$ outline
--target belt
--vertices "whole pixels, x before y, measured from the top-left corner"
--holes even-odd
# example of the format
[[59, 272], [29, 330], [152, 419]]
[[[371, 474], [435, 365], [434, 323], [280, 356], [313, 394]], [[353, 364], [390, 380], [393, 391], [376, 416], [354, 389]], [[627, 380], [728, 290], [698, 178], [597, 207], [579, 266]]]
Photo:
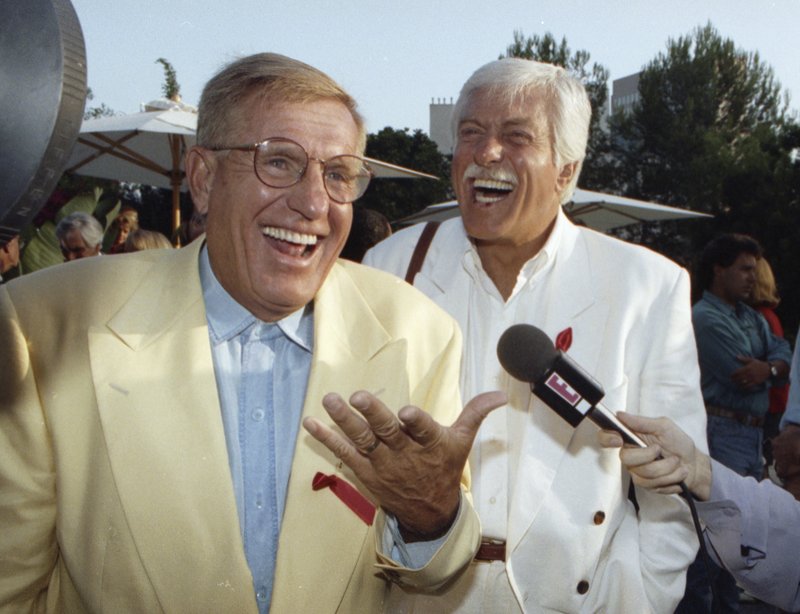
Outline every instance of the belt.
[[483, 538], [479, 548], [474, 558], [477, 561], [505, 561], [506, 553], [506, 542], [502, 540], [498, 540]]
[[757, 427], [761, 427], [764, 423], [764, 416], [756, 416], [738, 411], [731, 410], [717, 406], [707, 405], [706, 410], [707, 414], [715, 416], [734, 420], [735, 421], [746, 426]]

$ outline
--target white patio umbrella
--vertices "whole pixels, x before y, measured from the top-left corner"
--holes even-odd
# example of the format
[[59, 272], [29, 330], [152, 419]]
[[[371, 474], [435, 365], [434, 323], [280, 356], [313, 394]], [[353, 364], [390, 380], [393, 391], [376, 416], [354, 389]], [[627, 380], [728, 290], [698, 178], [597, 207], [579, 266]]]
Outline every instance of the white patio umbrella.
[[[78, 139], [67, 164], [66, 171], [96, 177], [172, 189], [173, 230], [180, 226], [180, 192], [187, 189], [183, 162], [184, 154], [196, 141], [197, 113], [192, 108], [177, 102], [175, 107], [156, 111], [147, 111], [133, 114], [89, 119], [83, 122]], [[376, 178], [416, 178], [439, 179], [435, 176], [367, 157]]]
[[78, 139], [67, 164], [66, 171], [95, 177], [136, 183], [172, 189], [173, 229], [180, 225], [180, 192], [184, 187], [183, 155], [194, 142], [197, 117], [195, 112], [176, 109], [158, 111], [148, 111], [133, 114], [90, 119], [83, 122]]
[[[686, 218], [698, 218], [713, 217], [708, 214], [658, 204], [640, 200], [581, 189], [576, 189], [570, 202], [564, 204], [564, 210], [573, 220], [596, 230], [605, 231], [639, 222]], [[459, 215], [458, 203], [454, 200], [429, 206], [421, 211], [398, 221], [402, 226], [436, 220], [442, 221]]]

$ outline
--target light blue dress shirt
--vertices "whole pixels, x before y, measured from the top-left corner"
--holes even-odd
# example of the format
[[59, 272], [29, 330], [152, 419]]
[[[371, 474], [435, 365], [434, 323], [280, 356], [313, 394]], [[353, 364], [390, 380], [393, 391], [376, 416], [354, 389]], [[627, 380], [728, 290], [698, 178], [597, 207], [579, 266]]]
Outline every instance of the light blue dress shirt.
[[746, 391], [738, 387], [731, 378], [732, 373], [744, 365], [736, 359], [737, 355], [749, 356], [763, 361], [782, 360], [789, 364], [791, 360], [791, 350], [787, 341], [774, 335], [762, 315], [755, 310], [740, 302], [734, 307], [707, 290], [693, 308], [692, 317], [697, 345], [701, 376], [702, 395], [707, 405], [714, 405], [762, 417], [767, 411], [769, 404], [769, 380]]
[[[211, 268], [206, 247], [202, 247], [199, 267], [215, 373], [235, 497], [246, 558], [252, 574], [257, 604], [261, 614], [269, 613], [281, 523], [312, 358], [313, 338], [313, 303], [275, 323], [264, 323], [234, 300], [220, 284]], [[392, 559], [409, 568], [418, 569], [426, 565], [451, 533], [434, 540], [405, 545], [395, 518], [387, 514], [386, 528], [382, 538], [383, 552], [389, 552]]]
[[211, 270], [206, 248], [200, 256], [200, 274], [207, 316], [216, 382], [218, 387], [229, 460], [245, 553], [252, 574], [259, 612], [267, 614], [270, 605], [281, 521], [311, 363], [313, 342], [313, 317], [311, 305], [297, 311], [276, 323], [263, 323], [234, 300], [222, 287]]

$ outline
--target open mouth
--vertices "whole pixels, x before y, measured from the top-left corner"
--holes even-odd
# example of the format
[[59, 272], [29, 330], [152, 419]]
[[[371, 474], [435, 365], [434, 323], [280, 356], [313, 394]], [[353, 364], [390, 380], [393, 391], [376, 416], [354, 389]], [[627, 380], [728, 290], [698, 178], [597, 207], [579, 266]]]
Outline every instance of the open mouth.
[[514, 190], [515, 186], [512, 182], [490, 179], [475, 179], [473, 183], [473, 187], [475, 191], [475, 200], [480, 203], [490, 204], [501, 200]]
[[274, 240], [277, 249], [283, 253], [290, 255], [304, 257], [309, 256], [315, 249], [318, 242], [318, 235], [300, 233], [277, 227], [266, 226], [262, 228], [262, 234]]

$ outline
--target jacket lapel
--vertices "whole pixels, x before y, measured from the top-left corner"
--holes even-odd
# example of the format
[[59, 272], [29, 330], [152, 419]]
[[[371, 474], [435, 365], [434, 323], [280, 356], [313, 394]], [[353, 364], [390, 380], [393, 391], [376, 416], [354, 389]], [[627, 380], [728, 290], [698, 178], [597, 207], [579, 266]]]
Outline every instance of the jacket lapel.
[[[313, 491], [311, 485], [315, 473], [334, 474], [359, 488], [362, 493], [369, 494], [345, 465], [301, 428], [296, 447], [282, 525], [272, 604], [272, 611], [333, 611], [342, 600], [346, 589], [359, 590], [358, 585], [370, 576], [369, 571], [358, 567], [372, 567], [376, 561], [369, 527], [328, 489]], [[391, 338], [364, 299], [362, 293], [341, 264], [336, 264], [314, 301], [314, 356], [305, 399], [303, 416], [312, 416], [327, 424], [332, 424], [322, 406], [322, 399], [328, 392], [336, 392], [346, 399], [355, 391], [365, 389], [376, 395], [393, 410], [399, 409], [409, 398], [408, 381], [402, 366], [406, 364], [406, 343]]]
[[[155, 263], [128, 302], [105, 325], [89, 332], [90, 356], [99, 412], [113, 472], [122, 505], [143, 564], [165, 610], [186, 611], [194, 604], [211, 611], [246, 611], [254, 609], [252, 582], [243, 551], [220, 411], [198, 271], [199, 241]], [[197, 591], [198, 586], [217, 588]], [[184, 578], [190, 567], [192, 579]]]
[[[539, 327], [555, 342], [558, 334], [571, 328], [572, 343], [567, 352], [575, 361], [590, 373], [594, 373], [600, 360], [602, 336], [608, 315], [608, 306], [597, 299], [598, 292], [593, 282], [591, 254], [582, 231], [576, 227], [560, 213], [561, 235], [553, 268], [548, 277], [547, 286], [541, 289], [547, 296], [544, 309], [530, 322]], [[569, 453], [576, 431], [557, 414], [534, 397], [531, 411], [515, 416], [522, 421], [511, 431], [523, 433], [515, 451], [512, 437], [512, 457], [517, 459], [516, 483], [510, 486], [512, 494], [508, 528], [508, 551], [512, 552], [532, 523], [551, 489], [564, 456]]]

